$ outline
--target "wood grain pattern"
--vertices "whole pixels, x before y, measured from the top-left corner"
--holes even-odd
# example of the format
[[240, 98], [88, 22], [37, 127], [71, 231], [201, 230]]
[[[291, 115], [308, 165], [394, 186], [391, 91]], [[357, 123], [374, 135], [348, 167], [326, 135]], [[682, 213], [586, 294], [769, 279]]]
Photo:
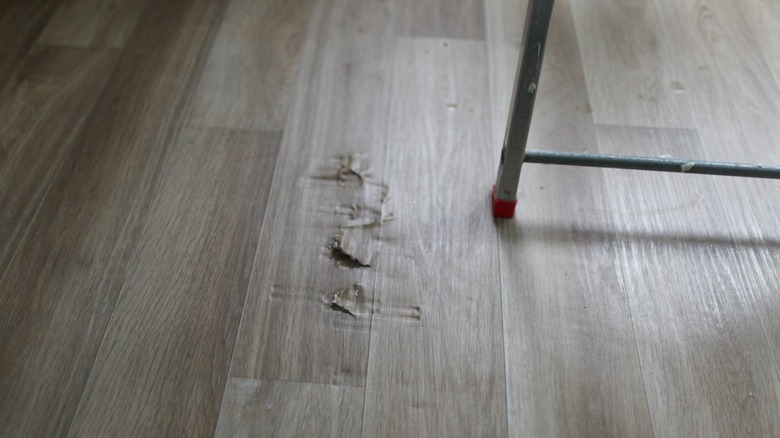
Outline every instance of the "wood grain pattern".
[[[298, 87], [280, 151], [268, 211], [259, 246], [237, 342], [231, 376], [360, 386], [364, 384], [368, 354], [371, 300], [374, 287], [375, 269], [355, 266], [329, 249], [334, 235], [357, 219], [380, 219], [382, 199], [387, 196], [382, 181], [390, 81], [396, 12], [391, 4], [353, 0], [335, 0], [322, 3], [315, 13], [304, 51]], [[379, 226], [351, 228], [352, 236], [365, 243], [369, 256], [379, 252]], [[352, 316], [331, 306], [335, 294], [359, 284]]]
[[491, 154], [485, 45], [478, 41], [400, 38], [398, 43], [388, 141], [387, 183], [393, 195], [385, 208], [398, 218], [384, 229], [385, 243], [381, 249], [372, 325], [363, 432], [367, 436], [382, 434], [398, 436], [506, 435], [506, 422], [503, 348], [496, 230], [489, 209], [487, 182], [493, 173]]
[[[0, 255], [0, 375], [0, 436], [203, 435], [462, 436], [780, 436], [780, 185], [775, 181], [525, 165], [516, 220], [490, 220], [488, 193], [498, 163], [527, 0], [334, 0], [252, 1], [0, 0]], [[780, 164], [778, 5], [770, 0], [557, 0], [528, 147]]]
[[[656, 319], [634, 318], [644, 374], [664, 372], [665, 379], [645, 379], [656, 433], [743, 435], [777, 435], [778, 373], [776, 354], [778, 344], [772, 308], [776, 306], [778, 218], [770, 199], [776, 182], [717, 178], [708, 180], [685, 180], [686, 191], [703, 194], [694, 207], [667, 218], [650, 216], [621, 222], [635, 233], [687, 237], [688, 247], [684, 250], [659, 238], [651, 250], [646, 242], [631, 241], [624, 253], [631, 254], [624, 265], [651, 251], [663, 275], [636, 279], [636, 292], [645, 287], [658, 291], [656, 298], [632, 299], [632, 308], [654, 313]], [[739, 161], [780, 162], [776, 146], [780, 135], [772, 114], [777, 112], [778, 86], [738, 6], [729, 2], [658, 2], [659, 14], [666, 25], [665, 38], [675, 42], [672, 61], [685, 81], [692, 115], [702, 146], [692, 142], [677, 155]], [[671, 182], [647, 183], [645, 178], [638, 181], [658, 188], [647, 197], [647, 203], [660, 204], [681, 185]], [[604, 145], [629, 139], [649, 150], [651, 146], [636, 139], [637, 132], [599, 129]], [[685, 405], [688, 409], [674, 413], [668, 409]], [[621, 203], [618, 211], [629, 208]]]
[[207, 43], [211, 26], [219, 17], [220, 4], [209, 1], [181, 1], [158, 3], [147, 9], [117, 66], [75, 144], [57, 175], [28, 233], [0, 285], [0, 330], [4, 338], [0, 350], [0, 435], [11, 436], [27, 435], [36, 436], [62, 435], [67, 431], [117, 297], [133, 250], [137, 243], [167, 150], [176, 137], [195, 71], [205, 58], [203, 46]]
[[684, 77], [694, 125], [699, 131], [706, 156], [713, 159], [736, 161], [780, 162], [780, 150], [776, 147], [780, 132], [780, 127], [776, 122], [776, 116], [780, 111], [780, 88], [768, 67], [744, 18], [735, 4], [728, 2], [691, 2], [662, 2], [658, 8], [663, 19], [668, 23], [665, 37], [676, 42], [672, 60]]
[[[701, 179], [642, 174], [608, 173], [607, 188], [624, 188], [610, 196], [618, 241], [620, 279], [628, 295], [653, 425], [657, 435], [771, 435], [776, 433], [777, 369], [766, 322], [774, 319], [764, 309], [774, 301], [762, 299], [778, 273], [771, 267], [776, 215], [768, 216], [762, 200], [770, 190], [768, 181]], [[683, 120], [697, 131], [599, 126], [599, 143], [606, 152], [729, 160], [776, 161], [773, 144], [780, 137], [767, 116], [775, 112], [777, 87], [739, 11], [728, 2], [671, 2], [658, 0], [655, 9], [664, 32], [656, 33], [652, 42], [665, 49], [668, 67], [663, 70], [679, 80], [677, 90], [687, 104], [666, 107], [667, 116]], [[633, 107], [634, 123], [651, 124], [658, 118], [653, 108]], [[612, 68], [591, 64], [593, 77], [616, 75]], [[609, 95], [591, 91], [593, 99]], [[627, 42], [611, 39], [623, 46]]]
[[54, 48], [41, 48], [33, 51], [5, 90], [0, 95], [0, 203], [3, 207], [0, 217], [0, 279], [8, 265], [63, 158], [70, 149], [74, 140], [117, 61], [118, 52], [110, 50], [89, 50]]
[[128, 272], [70, 431], [71, 436], [135, 435], [210, 436], [214, 431], [255, 251], [280, 138], [280, 133], [241, 131], [190, 129], [183, 134], [168, 161], [164, 178], [146, 224], [141, 241]]
[[215, 436], [220, 437], [295, 436], [318, 436], [351, 437], [360, 435], [363, 391], [361, 387], [340, 386], [336, 385], [230, 378], [226, 390], [226, 394]]
[[415, 37], [433, 37], [479, 39], [485, 39], [485, 20], [483, 0], [432, 0], [428, 1], [400, 0], [402, 5], [401, 26], [401, 35]]
[[[727, 220], [741, 215], [739, 203], [728, 201], [728, 192], [721, 190], [729, 181], [713, 181], [713, 177], [662, 176], [650, 173], [630, 174], [613, 172], [606, 175], [607, 187], [613, 188], [611, 212], [615, 220], [617, 257], [615, 261], [622, 288], [628, 295], [655, 434], [662, 436], [674, 434], [708, 436], [770, 436], [778, 434], [780, 405], [780, 383], [758, 309], [752, 295], [761, 285], [755, 283], [766, 276], [752, 255], [759, 251], [777, 249], [777, 244], [753, 238]], [[695, 131], [598, 126], [599, 143], [609, 152], [661, 154], [670, 144], [691, 157], [703, 154]], [[639, 187], [653, 188], [636, 193]]]
[[780, 50], [780, 4], [769, 0], [753, 0], [751, 1], [741, 2], [737, 4], [742, 15], [744, 15], [746, 22], [754, 37], [757, 45], [774, 76], [776, 82], [780, 82], [780, 56], [777, 55]]
[[[749, 5], [734, 4], [727, 2], [688, 2], [682, 4], [670, 3], [663, 11], [664, 20], [674, 24], [668, 26], [668, 37], [677, 39], [689, 26], [688, 38], [681, 40], [674, 62], [692, 78], [690, 90], [693, 111], [703, 147], [702, 154], [712, 158], [765, 163], [780, 163], [780, 152], [776, 146], [780, 137], [780, 129], [775, 121], [780, 106], [780, 88], [771, 68], [773, 57], [767, 57], [762, 50], [770, 40], [772, 34], [757, 34], [749, 30], [755, 19], [748, 11], [760, 6], [762, 2], [753, 2]], [[777, 242], [778, 216], [774, 201], [780, 190], [776, 181], [715, 179], [713, 187], [725, 203], [737, 207], [721, 214], [722, 220], [731, 226], [731, 233], [760, 242]], [[773, 330], [775, 317], [771, 310], [776, 302], [775, 296], [777, 271], [774, 267], [775, 253], [770, 245], [753, 247], [742, 256], [752, 259], [753, 272], [747, 277], [755, 283], [750, 292], [755, 298], [775, 359], [778, 349], [777, 331]], [[774, 9], [767, 7], [764, 19], [771, 20]]]
[[83, 47], [122, 47], [132, 32], [147, 2], [146, 0], [63, 0], [38, 40], [38, 44], [61, 45]]
[[305, 39], [312, 10], [315, 2], [311, 0], [278, 0], [258, 2], [251, 0], [232, 0], [229, 5], [207, 63], [202, 80], [197, 91], [190, 123], [196, 126], [281, 130], [285, 124], [297, 71], [300, 53]]
[[[604, 211], [608, 205], [604, 195], [603, 170], [527, 165], [522, 170], [517, 219], [499, 223], [501, 255], [501, 279], [507, 370], [507, 390], [510, 436], [651, 436], [653, 432], [646, 400], [628, 303], [614, 270], [609, 217]], [[569, 5], [566, 0], [558, 0], [553, 15], [541, 78], [529, 148], [598, 152], [596, 136]], [[495, 89], [510, 93], [512, 82], [494, 85]], [[490, 39], [501, 44], [514, 44], [513, 40]], [[501, 2], [493, 2], [490, 6], [501, 7]]]
[[588, 3], [577, 1], [571, 3], [589, 93], [595, 122], [605, 124], [672, 127], [688, 128], [692, 126], [690, 111], [679, 111], [680, 107], [688, 108], [688, 96], [685, 92], [686, 82], [677, 75], [670, 59], [670, 52], [676, 50], [674, 41], [663, 38], [664, 26], [653, 2], [642, 0], [601, 0]]
[[22, 62], [57, 8], [59, 1], [45, 0], [8, 0], [0, 4], [0, 59], [0, 90], [4, 89], [6, 85]]

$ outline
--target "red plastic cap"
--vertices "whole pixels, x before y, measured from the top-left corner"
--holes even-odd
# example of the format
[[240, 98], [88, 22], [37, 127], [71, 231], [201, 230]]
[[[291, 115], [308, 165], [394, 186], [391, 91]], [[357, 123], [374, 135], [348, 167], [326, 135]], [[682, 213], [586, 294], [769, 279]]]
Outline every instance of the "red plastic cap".
[[515, 208], [517, 204], [517, 199], [511, 201], [501, 200], [497, 198], [496, 191], [496, 186], [494, 185], [492, 190], [493, 196], [493, 216], [497, 218], [511, 218], [514, 216]]

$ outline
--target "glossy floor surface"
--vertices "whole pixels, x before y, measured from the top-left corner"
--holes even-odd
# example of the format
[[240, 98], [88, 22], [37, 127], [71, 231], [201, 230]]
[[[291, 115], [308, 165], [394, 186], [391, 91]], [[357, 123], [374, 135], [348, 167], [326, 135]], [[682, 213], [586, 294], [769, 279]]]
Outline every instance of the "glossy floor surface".
[[[499, 222], [490, 217], [490, 190], [497, 168], [526, 8], [524, 0], [1, 0], [0, 5], [0, 436], [16, 436], [776, 436], [780, 434], [780, 192], [779, 181], [528, 165], [523, 168], [517, 218]], [[769, 0], [558, 0], [555, 5], [529, 148], [780, 164], [780, 3]]]

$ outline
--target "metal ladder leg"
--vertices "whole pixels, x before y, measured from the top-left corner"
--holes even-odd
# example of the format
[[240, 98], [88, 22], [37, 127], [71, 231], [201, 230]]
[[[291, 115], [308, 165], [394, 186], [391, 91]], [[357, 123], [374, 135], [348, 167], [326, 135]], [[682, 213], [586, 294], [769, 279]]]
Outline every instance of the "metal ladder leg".
[[517, 192], [522, 164], [526, 162], [548, 164], [672, 172], [690, 174], [702, 174], [760, 178], [780, 179], [780, 166], [681, 159], [666, 159], [650, 157], [595, 154], [538, 150], [526, 150], [526, 146], [542, 64], [544, 50], [553, 8], [553, 0], [529, 0], [521, 53], [515, 80], [513, 96], [496, 182], [493, 188], [493, 215], [498, 218], [512, 218], [517, 204]]
[[529, 0], [522, 42], [522, 50], [520, 54], [509, 115], [497, 177], [493, 192], [493, 213], [495, 217], [508, 218], [513, 217], [517, 201], [516, 197], [521, 168], [525, 158], [526, 145], [540, 76], [545, 45], [553, 8], [554, 0]]

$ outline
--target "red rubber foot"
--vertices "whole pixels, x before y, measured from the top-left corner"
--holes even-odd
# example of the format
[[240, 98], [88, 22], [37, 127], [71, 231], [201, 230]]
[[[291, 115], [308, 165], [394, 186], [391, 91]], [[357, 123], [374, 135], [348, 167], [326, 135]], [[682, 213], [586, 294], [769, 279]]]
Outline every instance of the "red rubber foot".
[[493, 209], [492, 207], [493, 216], [497, 218], [511, 218], [514, 216], [515, 208], [517, 204], [517, 199], [511, 201], [501, 200], [497, 198], [496, 193], [496, 186], [494, 185], [492, 190], [493, 198]]

